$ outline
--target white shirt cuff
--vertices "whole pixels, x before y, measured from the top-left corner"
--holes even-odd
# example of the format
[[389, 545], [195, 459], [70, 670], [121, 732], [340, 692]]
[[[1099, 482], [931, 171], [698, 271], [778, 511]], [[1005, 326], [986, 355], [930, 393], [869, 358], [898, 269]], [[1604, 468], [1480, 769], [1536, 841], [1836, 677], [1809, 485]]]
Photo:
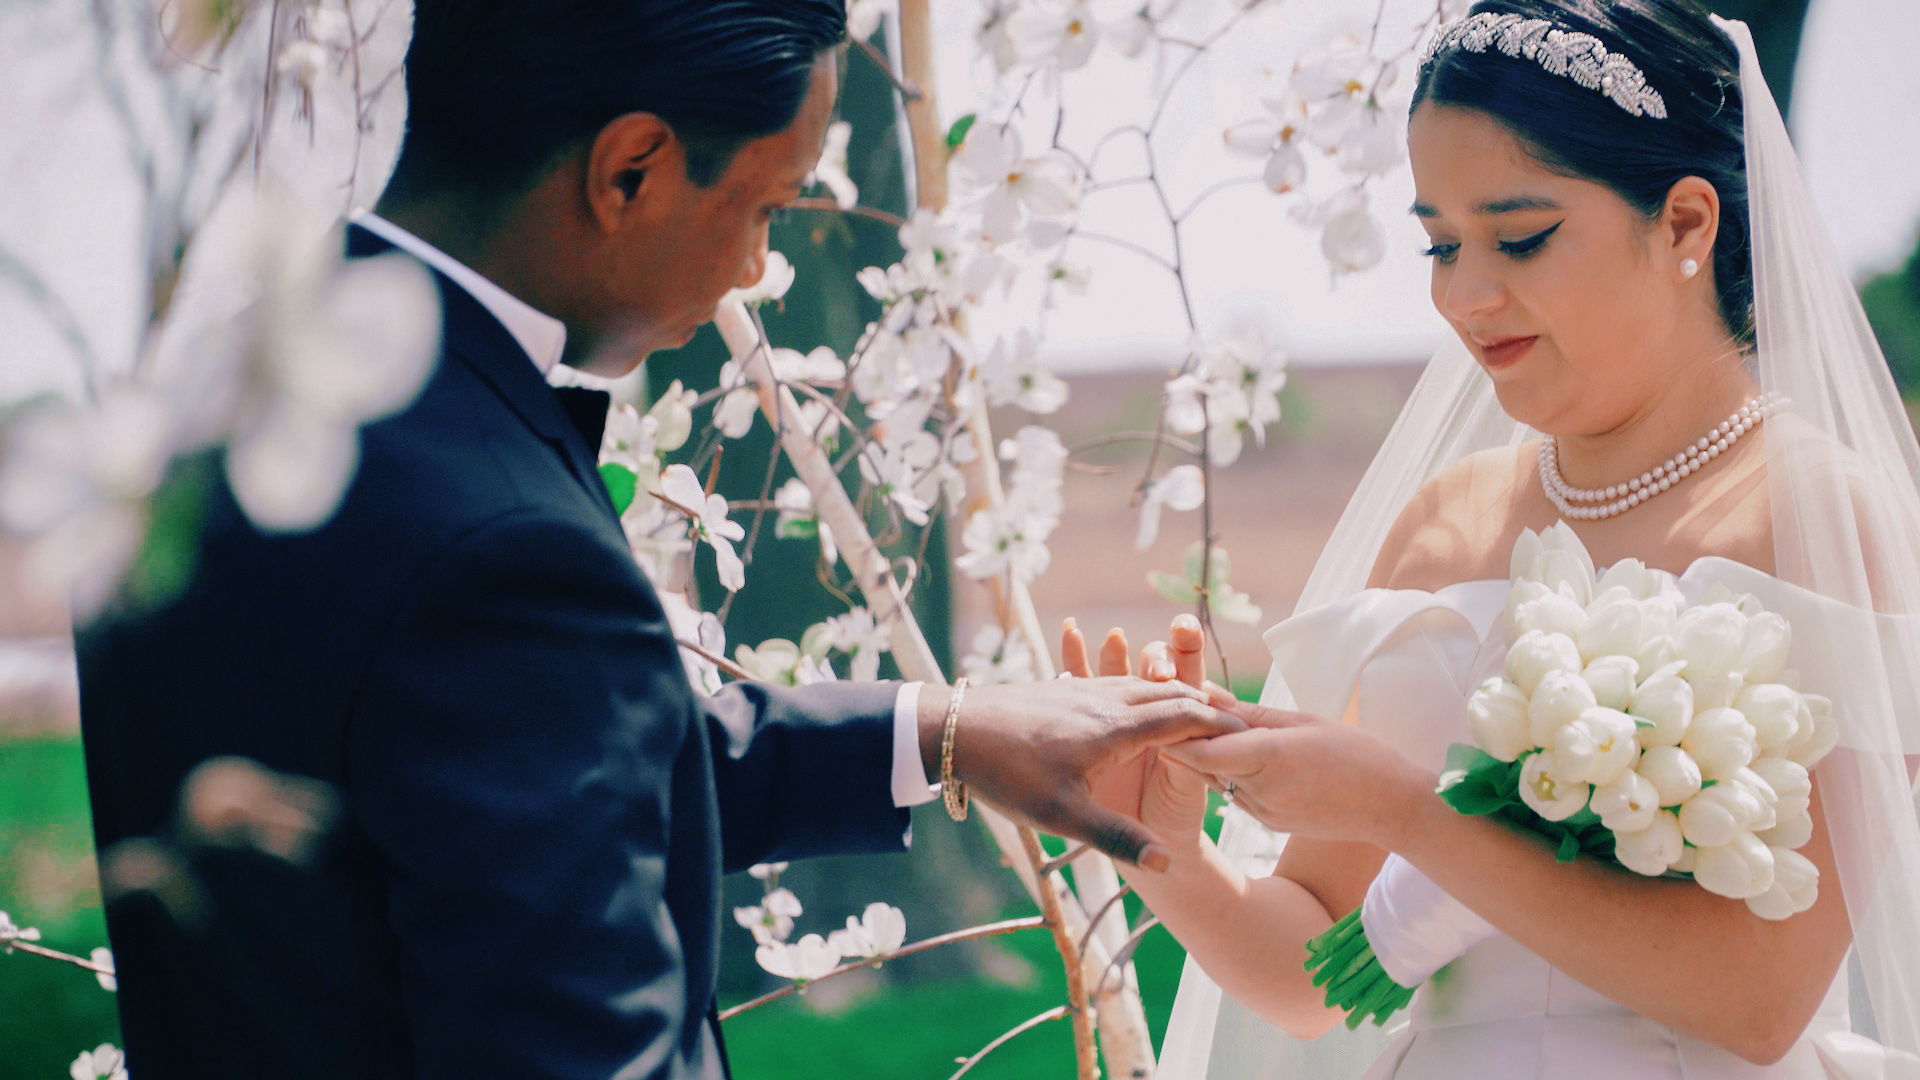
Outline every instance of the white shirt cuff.
[[894, 714], [894, 744], [891, 789], [895, 807], [910, 807], [931, 801], [936, 793], [927, 776], [919, 740], [918, 710], [921, 682], [907, 682], [902, 685], [897, 693]]

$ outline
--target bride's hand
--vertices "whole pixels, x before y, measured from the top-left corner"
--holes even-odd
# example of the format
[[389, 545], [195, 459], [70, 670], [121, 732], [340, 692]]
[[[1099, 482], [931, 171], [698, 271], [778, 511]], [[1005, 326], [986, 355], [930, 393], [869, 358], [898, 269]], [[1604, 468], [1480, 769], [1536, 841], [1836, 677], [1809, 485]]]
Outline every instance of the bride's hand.
[[1250, 730], [1206, 740], [1192, 740], [1162, 748], [1163, 759], [1176, 759], [1225, 784], [1232, 781], [1235, 803], [1271, 829], [1332, 841], [1359, 841], [1395, 851], [1411, 822], [1434, 800], [1435, 774], [1410, 763], [1387, 742], [1357, 727], [1310, 714], [1283, 711], [1235, 701], [1226, 691], [1212, 686], [1214, 707], [1236, 714], [1251, 726]]
[[[1093, 795], [1102, 805], [1136, 818], [1164, 839], [1178, 846], [1198, 837], [1205, 819], [1207, 783], [1200, 774], [1151, 750], [1128, 762], [1092, 779]], [[1167, 642], [1153, 642], [1142, 650], [1136, 674], [1153, 682], [1178, 680], [1198, 687], [1204, 683], [1203, 638], [1198, 621], [1188, 614], [1175, 618]], [[1070, 619], [1064, 628], [1062, 654], [1067, 672], [1082, 678], [1093, 674], [1084, 637]], [[1105, 676], [1129, 674], [1129, 647], [1124, 634], [1115, 628], [1105, 637], [1100, 651], [1099, 674]]]

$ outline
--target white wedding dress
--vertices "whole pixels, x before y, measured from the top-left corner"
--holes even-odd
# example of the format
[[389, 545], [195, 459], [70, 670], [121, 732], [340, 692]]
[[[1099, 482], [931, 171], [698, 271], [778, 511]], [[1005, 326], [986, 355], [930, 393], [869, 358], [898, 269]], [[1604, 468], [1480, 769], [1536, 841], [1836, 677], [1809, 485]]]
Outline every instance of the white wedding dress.
[[[1853, 1033], [1844, 967], [1803, 1038], [1782, 1061], [1764, 1068], [1641, 1016], [1597, 994], [1502, 934], [1473, 947], [1420, 988], [1395, 1032], [1366, 1073], [1367, 1080], [1465, 1080], [1476, 1077], [1552, 1080], [1865, 1080], [1886, 1075], [1886, 1052], [1878, 1043]], [[1370, 589], [1281, 623], [1264, 636], [1275, 660], [1262, 703], [1339, 717], [1353, 704], [1360, 724], [1390, 741], [1411, 760], [1439, 770], [1450, 743], [1471, 741], [1465, 720], [1467, 698], [1481, 681], [1501, 672], [1508, 643], [1501, 623], [1509, 582], [1489, 579], [1458, 584], [1433, 592]], [[1836, 686], [1850, 651], [1866, 643], [1855, 635], [1897, 645], [1912, 629], [1905, 619], [1869, 616], [1729, 560], [1705, 557], [1679, 579], [1690, 604], [1717, 584], [1754, 597], [1795, 624], [1828, 631], [1796, 638], [1791, 663], [1812, 693]], [[1251, 854], [1245, 831], [1259, 827], [1243, 818], [1223, 844]], [[1260, 862], [1270, 869], [1276, 851], [1270, 848]]]

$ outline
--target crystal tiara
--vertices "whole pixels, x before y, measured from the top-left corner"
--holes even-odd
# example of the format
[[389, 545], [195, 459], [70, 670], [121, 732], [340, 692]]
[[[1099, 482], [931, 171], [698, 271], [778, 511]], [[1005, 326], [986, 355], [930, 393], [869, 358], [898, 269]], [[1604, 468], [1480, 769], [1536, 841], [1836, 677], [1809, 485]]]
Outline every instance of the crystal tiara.
[[1528, 19], [1518, 14], [1482, 12], [1440, 27], [1421, 58], [1422, 68], [1444, 51], [1461, 50], [1482, 54], [1492, 47], [1507, 55], [1536, 62], [1549, 73], [1569, 78], [1584, 87], [1599, 91], [1632, 115], [1666, 119], [1667, 112], [1661, 95], [1647, 85], [1643, 72], [1631, 61], [1617, 53], [1611, 53], [1599, 39], [1588, 34], [1563, 30], [1544, 19]]

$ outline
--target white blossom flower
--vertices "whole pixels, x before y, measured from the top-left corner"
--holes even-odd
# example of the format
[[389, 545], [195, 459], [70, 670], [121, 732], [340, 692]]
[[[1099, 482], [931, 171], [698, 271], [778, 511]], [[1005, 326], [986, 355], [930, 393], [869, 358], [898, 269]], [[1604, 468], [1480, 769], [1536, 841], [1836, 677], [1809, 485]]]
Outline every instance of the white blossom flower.
[[717, 573], [722, 585], [731, 592], [739, 590], [744, 584], [744, 566], [730, 542], [745, 538], [744, 527], [728, 518], [727, 500], [719, 494], [707, 494], [690, 467], [682, 464], [666, 467], [661, 476], [661, 493], [665, 499], [689, 514], [695, 535], [715, 551]]
[[775, 528], [776, 536], [784, 538], [804, 538], [810, 534], [817, 538], [823, 557], [829, 566], [838, 563], [838, 551], [829, 528], [825, 522], [819, 521], [812, 493], [805, 483], [797, 478], [790, 478], [775, 492], [774, 501], [778, 511]]
[[1175, 467], [1149, 485], [1142, 497], [1136, 547], [1143, 551], [1151, 547], [1157, 538], [1162, 506], [1183, 512], [1194, 510], [1201, 506], [1205, 498], [1204, 474], [1198, 466], [1188, 464]]
[[1478, 747], [1500, 761], [1511, 762], [1535, 747], [1529, 735], [1528, 698], [1515, 684], [1503, 678], [1495, 677], [1487, 680], [1470, 696], [1467, 705], [1467, 719], [1472, 738]]
[[842, 957], [850, 959], [865, 959], [890, 955], [898, 950], [905, 941], [906, 926], [904, 915], [898, 908], [876, 901], [865, 908], [860, 918], [848, 917], [845, 930], [835, 930], [828, 938], [828, 943]]
[[[763, 945], [785, 941], [791, 932], [795, 919], [803, 913], [801, 902], [789, 889], [776, 888], [768, 891], [759, 905], [734, 908], [735, 921], [751, 932], [758, 943]], [[784, 868], [784, 864], [773, 864]]]
[[1667, 810], [1657, 810], [1647, 826], [1639, 830], [1623, 832], [1616, 830], [1614, 836], [1615, 858], [1628, 869], [1645, 876], [1656, 877], [1664, 875], [1680, 858], [1686, 848], [1676, 814]]
[[916, 428], [904, 437], [868, 443], [859, 456], [859, 465], [862, 476], [882, 499], [894, 506], [905, 519], [914, 524], [923, 526], [928, 523], [933, 492], [926, 491], [924, 482], [941, 455], [940, 441], [930, 432]]
[[853, 210], [859, 203], [859, 190], [848, 174], [848, 151], [851, 135], [851, 124], [843, 120], [831, 123], [826, 133], [821, 156], [806, 181], [807, 187], [816, 184], [826, 187], [841, 211]]
[[1630, 699], [1626, 711], [1638, 720], [1649, 722], [1653, 726], [1639, 730], [1638, 740], [1643, 747], [1679, 746], [1694, 717], [1694, 693], [1690, 684], [1679, 676], [1685, 664], [1675, 662], [1654, 671], [1636, 689]]
[[806, 934], [797, 943], [777, 942], [763, 943], [756, 948], [755, 959], [762, 968], [775, 976], [801, 982], [820, 978], [839, 966], [840, 953], [818, 934]]
[[775, 638], [763, 642], [758, 648], [751, 648], [743, 644], [736, 647], [735, 662], [755, 680], [783, 685], [795, 685], [794, 671], [803, 656], [797, 644], [785, 639]]
[[781, 252], [774, 250], [768, 253], [765, 269], [761, 278], [755, 285], [744, 289], [733, 289], [724, 295], [719, 306], [723, 307], [730, 303], [740, 303], [750, 308], [760, 304], [782, 300], [795, 281], [795, 269]]
[[1561, 779], [1553, 773], [1552, 754], [1541, 752], [1528, 756], [1523, 766], [1518, 792], [1527, 806], [1549, 821], [1563, 821], [1587, 806], [1591, 790], [1589, 784]]
[[1350, 201], [1338, 211], [1326, 214], [1322, 226], [1322, 252], [1336, 275], [1359, 273], [1369, 270], [1380, 263], [1386, 254], [1386, 235], [1384, 225], [1368, 210], [1363, 192], [1361, 197]]
[[40, 932], [38, 928], [30, 927], [21, 927], [15, 924], [6, 912], [0, 910], [0, 942], [17, 940], [22, 941], [40, 941]]
[[1048, 269], [1048, 277], [1068, 293], [1075, 296], [1085, 296], [1089, 287], [1091, 275], [1089, 268], [1081, 264], [1062, 259], [1054, 262]]
[[1573, 670], [1557, 669], [1546, 673], [1529, 696], [1529, 736], [1534, 745], [1550, 749], [1555, 747], [1557, 734], [1564, 727], [1581, 718], [1582, 714], [1597, 706], [1597, 699], [1576, 666]]
[[804, 686], [837, 681], [837, 676], [830, 664], [823, 658], [803, 656], [796, 666], [794, 673], [794, 685]]
[[1296, 141], [1307, 124], [1308, 116], [1304, 99], [1294, 92], [1270, 92], [1261, 93], [1261, 99], [1268, 111], [1267, 115], [1239, 122], [1224, 130], [1223, 139], [1228, 150], [1239, 155], [1264, 159], [1262, 180], [1270, 190], [1280, 195], [1299, 188], [1305, 181], [1307, 162]]
[[1687, 750], [1699, 764], [1704, 777], [1713, 780], [1727, 780], [1753, 760], [1756, 750], [1754, 729], [1743, 714], [1733, 708], [1713, 708], [1696, 714], [1681, 741], [1681, 746]]
[[1021, 634], [1007, 634], [998, 624], [988, 623], [980, 628], [973, 638], [970, 652], [961, 662], [962, 669], [974, 685], [1022, 684], [1036, 681], [1032, 651]]
[[1102, 38], [1124, 57], [1137, 58], [1155, 37], [1155, 24], [1150, 10], [1143, 8], [1104, 23], [1102, 27]]
[[994, 245], [1025, 237], [1033, 247], [1046, 247], [1064, 237], [1063, 219], [1074, 211], [1078, 199], [1072, 166], [1055, 154], [1027, 158], [1019, 130], [1009, 125], [982, 122], [973, 124], [950, 163], [972, 195], [969, 201], [981, 215], [981, 237]]
[[1054, 65], [1061, 71], [1076, 70], [1087, 63], [1100, 37], [1100, 26], [1086, 0], [1027, 0], [1008, 19], [1006, 32], [1020, 58], [1030, 63]]
[[877, 623], [867, 608], [857, 607], [843, 615], [831, 617], [825, 623], [825, 637], [832, 648], [851, 656], [850, 678], [857, 683], [877, 680], [880, 654], [891, 650], [891, 635], [888, 627]]
[[1701, 791], [1703, 780], [1698, 765], [1687, 752], [1674, 745], [1662, 745], [1645, 749], [1635, 770], [1652, 784], [1657, 790], [1659, 805], [1663, 807], [1679, 807]]
[[1529, 698], [1549, 673], [1556, 671], [1572, 673], [1582, 670], [1580, 654], [1573, 640], [1564, 635], [1530, 631], [1519, 637], [1509, 649], [1505, 663], [1505, 675]]
[[1611, 780], [1596, 786], [1590, 801], [1590, 808], [1601, 817], [1603, 826], [1616, 834], [1637, 832], [1652, 827], [1661, 811], [1658, 791], [1652, 783], [1634, 770], [1625, 768]]
[[1051, 414], [1067, 401], [1069, 387], [1040, 361], [1037, 338], [1024, 326], [1012, 336], [1011, 342], [1004, 336], [996, 340], [982, 365], [989, 401], [996, 406], [1015, 405], [1033, 414]]
[[1749, 909], [1761, 917], [1777, 921], [1809, 909], [1817, 899], [1818, 867], [1803, 855], [1786, 847], [1768, 845], [1773, 859], [1773, 878], [1767, 891], [1745, 899]]
[[1635, 739], [1635, 725], [1631, 717], [1621, 712], [1595, 705], [1582, 711], [1576, 719], [1555, 729], [1552, 746], [1555, 774], [1565, 779], [1582, 781], [1599, 786], [1607, 785], [1633, 766], [1638, 760], [1640, 749]]
[[1266, 427], [1281, 417], [1278, 397], [1286, 382], [1286, 354], [1262, 327], [1250, 323], [1197, 350], [1199, 358], [1193, 369], [1170, 380], [1163, 389], [1167, 427], [1182, 436], [1206, 433], [1209, 458], [1215, 465], [1226, 466], [1236, 460], [1242, 451], [1244, 436], [1251, 433], [1257, 445], [1263, 445]]
[[[785, 861], [755, 864], [748, 869], [749, 875], [757, 880], [764, 881], [774, 881], [789, 868], [790, 863]], [[800, 912], [796, 911], [791, 913], [797, 916]], [[794, 902], [798, 904], [797, 897]]]
[[1696, 882], [1710, 892], [1733, 899], [1747, 899], [1760, 896], [1768, 891], [1773, 883], [1775, 860], [1772, 850], [1750, 832], [1742, 830], [1726, 843], [1718, 846], [1695, 846], [1693, 875]]
[[1595, 692], [1598, 705], [1624, 712], [1628, 709], [1636, 684], [1639, 667], [1638, 662], [1629, 656], [1602, 656], [1588, 664], [1581, 676]]
[[106, 970], [95, 972], [96, 980], [103, 989], [112, 992], [117, 992], [117, 976], [112, 950], [104, 946], [91, 949], [90, 959], [95, 966]]
[[1324, 53], [1302, 58], [1295, 67], [1290, 84], [1292, 91], [1301, 97], [1312, 114], [1308, 134], [1313, 143], [1333, 156], [1343, 171], [1362, 176], [1384, 174], [1400, 161], [1404, 147], [1398, 118], [1385, 112], [1376, 94], [1394, 81], [1395, 68], [1382, 66], [1356, 39], [1344, 38]]
[[984, 507], [970, 516], [961, 536], [965, 552], [956, 558], [955, 565], [970, 578], [981, 580], [1010, 576], [1023, 583], [1028, 583], [1044, 573], [1050, 563], [1050, 552], [1045, 542], [1056, 522], [1052, 517], [1009, 505], [1005, 507]]
[[997, 72], [1003, 74], [1019, 62], [1019, 54], [1008, 31], [1010, 18], [1019, 4], [1019, 0], [981, 0], [980, 7], [981, 13], [975, 32], [975, 42], [980, 53], [990, 58], [994, 64]]
[[848, 31], [850, 38], [856, 41], [867, 41], [879, 28], [884, 16], [891, 14], [897, 15], [897, 0], [850, 0], [848, 7]]
[[82, 1051], [70, 1065], [69, 1074], [72, 1080], [129, 1080], [123, 1052], [111, 1044], [103, 1043], [91, 1051]]

